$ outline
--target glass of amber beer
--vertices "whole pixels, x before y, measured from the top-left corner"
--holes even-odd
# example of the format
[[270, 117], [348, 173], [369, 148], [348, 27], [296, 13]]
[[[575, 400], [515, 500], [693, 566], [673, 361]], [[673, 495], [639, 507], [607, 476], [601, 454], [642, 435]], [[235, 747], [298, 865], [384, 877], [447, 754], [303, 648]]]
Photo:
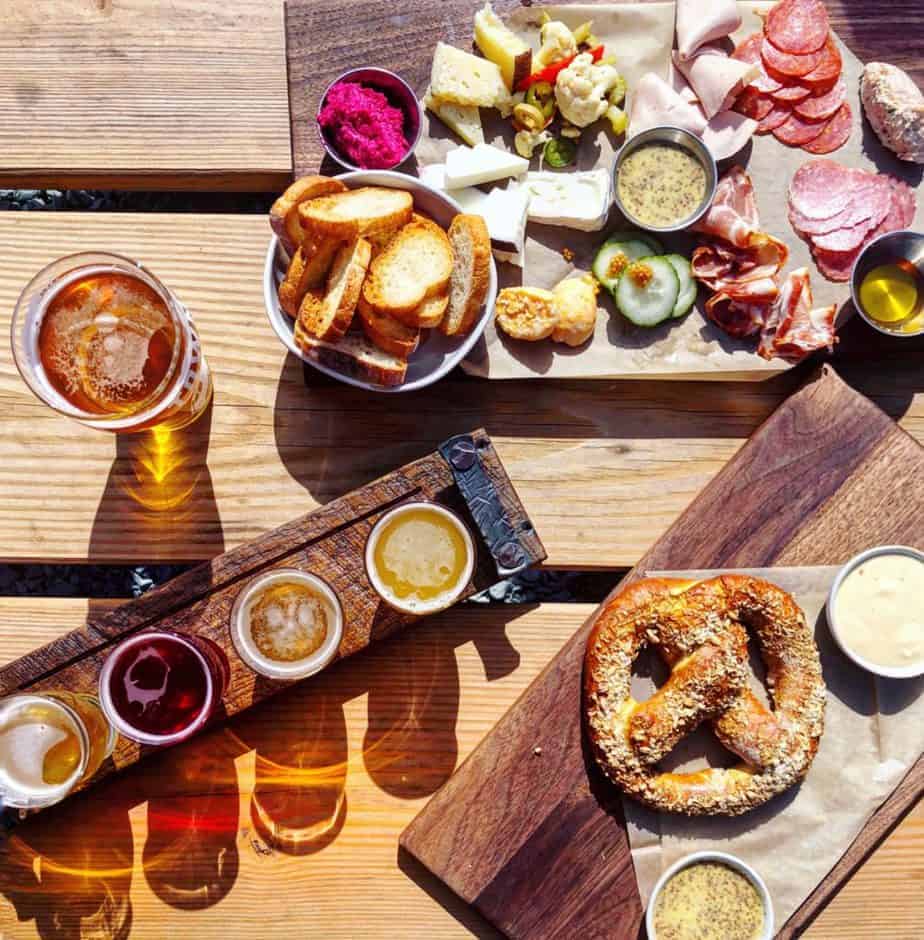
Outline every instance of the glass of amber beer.
[[118, 432], [135, 432], [154, 427], [181, 428], [191, 423], [206, 409], [212, 394], [212, 382], [197, 335], [186, 308], [149, 270], [128, 258], [107, 252], [87, 252], [66, 256], [42, 269], [23, 290], [15, 308], [12, 323], [12, 347], [18, 370], [34, 393], [51, 408], [90, 427]]

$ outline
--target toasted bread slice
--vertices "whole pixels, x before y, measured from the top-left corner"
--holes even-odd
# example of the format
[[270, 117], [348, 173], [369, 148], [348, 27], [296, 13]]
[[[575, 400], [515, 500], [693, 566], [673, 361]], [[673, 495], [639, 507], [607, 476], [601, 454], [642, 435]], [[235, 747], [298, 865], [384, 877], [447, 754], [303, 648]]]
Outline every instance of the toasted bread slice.
[[439, 326], [444, 316], [449, 303], [448, 290], [443, 293], [427, 298], [414, 310], [396, 315], [392, 317], [410, 328], [431, 329]]
[[305, 259], [302, 248], [297, 248], [293, 254], [285, 277], [278, 287], [278, 296], [280, 305], [284, 312], [293, 318], [297, 317], [300, 304], [310, 285], [307, 283]]
[[422, 304], [427, 298], [445, 293], [448, 287], [453, 267], [453, 253], [449, 239], [440, 227], [431, 222], [412, 222], [404, 227], [372, 264], [364, 289], [366, 299], [377, 311], [401, 318], [401, 314], [409, 314]]
[[440, 325], [441, 331], [449, 336], [466, 334], [472, 329], [487, 294], [490, 272], [491, 242], [486, 223], [480, 215], [460, 214], [452, 220], [448, 235], [453, 248], [454, 262], [449, 292], [449, 305]]
[[378, 312], [367, 303], [361, 296], [357, 308], [363, 332], [379, 348], [393, 355], [405, 358], [409, 357], [416, 349], [420, 340], [420, 329], [408, 326], [384, 314]]
[[308, 289], [312, 289], [324, 285], [332, 267], [337, 251], [343, 246], [344, 242], [331, 238], [320, 238], [307, 236], [302, 244], [302, 252], [305, 263], [305, 276]]
[[552, 292], [541, 288], [525, 287], [513, 287], [500, 290], [495, 305], [496, 326], [513, 338], [530, 341], [537, 341], [550, 337], [558, 324], [559, 316]]
[[302, 241], [303, 233], [297, 210], [298, 205], [302, 202], [322, 196], [342, 192], [347, 189], [344, 183], [337, 179], [316, 175], [300, 178], [291, 184], [275, 202], [271, 208], [269, 217], [271, 227], [291, 256]]
[[296, 342], [309, 358], [336, 370], [385, 387], [393, 387], [403, 384], [407, 370], [407, 359], [389, 354], [375, 345], [362, 333], [352, 332], [334, 342], [323, 341], [307, 334], [302, 330], [300, 323], [296, 323], [294, 337]]
[[343, 336], [350, 327], [371, 257], [371, 247], [365, 239], [360, 238], [339, 248], [327, 279], [326, 290], [321, 301], [317, 302], [316, 295], [309, 291], [306, 295], [299, 310], [299, 322], [306, 333], [319, 339], [332, 342]]
[[409, 221], [413, 210], [413, 200], [409, 192], [372, 186], [364, 187], [314, 199], [301, 203], [298, 208], [300, 222], [306, 232], [348, 240], [360, 236], [395, 229]]

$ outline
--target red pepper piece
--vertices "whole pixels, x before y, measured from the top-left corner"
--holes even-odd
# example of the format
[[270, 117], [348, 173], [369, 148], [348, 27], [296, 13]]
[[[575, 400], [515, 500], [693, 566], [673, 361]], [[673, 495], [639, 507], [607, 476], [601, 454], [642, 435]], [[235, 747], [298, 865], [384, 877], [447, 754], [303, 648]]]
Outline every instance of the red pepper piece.
[[[554, 84], [559, 73], [569, 66], [581, 52], [551, 64], [523, 79], [517, 87], [517, 91], [525, 91], [532, 85], [539, 82], [547, 82]], [[604, 54], [604, 46], [600, 45], [590, 50], [586, 50], [591, 55], [593, 62], [598, 62]]]

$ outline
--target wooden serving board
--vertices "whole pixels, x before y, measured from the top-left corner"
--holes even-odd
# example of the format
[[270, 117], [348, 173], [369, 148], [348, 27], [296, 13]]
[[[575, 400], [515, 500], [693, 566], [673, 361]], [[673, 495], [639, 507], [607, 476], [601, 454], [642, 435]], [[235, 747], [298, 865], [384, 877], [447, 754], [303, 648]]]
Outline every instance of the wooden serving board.
[[[426, 456], [222, 556], [201, 565], [141, 597], [99, 617], [91, 617], [83, 626], [0, 668], [0, 697], [21, 690], [37, 691], [58, 689], [95, 694], [102, 664], [115, 644], [126, 636], [151, 627], [201, 635], [223, 648], [231, 668], [221, 718], [229, 717], [293, 684], [256, 675], [237, 655], [228, 630], [231, 609], [240, 590], [257, 574], [276, 567], [296, 567], [322, 576], [338, 595], [344, 612], [344, 631], [337, 658], [343, 659], [419, 620], [396, 612], [382, 602], [365, 576], [364, 551], [367, 535], [383, 513], [404, 501], [422, 499], [443, 503], [459, 513], [476, 536], [477, 564], [464, 597], [495, 583], [502, 565], [494, 560], [483, 533], [488, 526], [500, 525], [509, 544], [520, 546], [514, 553], [518, 569], [545, 560], [545, 551], [485, 431], [480, 430], [467, 437], [473, 459], [484, 470], [485, 487], [465, 496], [458, 473], [439, 452]], [[124, 769], [153, 750], [119, 736], [114, 751], [93, 780]], [[485, 501], [496, 496], [506, 524], [485, 517]], [[498, 556], [507, 564], [503, 550]]]
[[[602, 779], [584, 745], [581, 716], [582, 662], [589, 626], [586, 622], [474, 753], [403, 834], [400, 845], [510, 937], [636, 937], [643, 916], [617, 793]], [[886, 543], [924, 544], [924, 450], [873, 404], [845, 384], [829, 366], [780, 406], [637, 565], [630, 579], [651, 570], [840, 564], [867, 546]], [[912, 808], [924, 790], [924, 758], [873, 817], [835, 868], [779, 932], [783, 938], [797, 935], [904, 814]]]

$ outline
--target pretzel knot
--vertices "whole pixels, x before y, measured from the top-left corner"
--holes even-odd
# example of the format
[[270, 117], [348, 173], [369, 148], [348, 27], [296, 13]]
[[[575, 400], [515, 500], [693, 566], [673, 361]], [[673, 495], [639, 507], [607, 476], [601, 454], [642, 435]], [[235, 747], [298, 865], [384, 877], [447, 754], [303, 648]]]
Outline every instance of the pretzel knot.
[[[743, 575], [726, 575], [698, 582], [675, 579], [646, 579], [628, 586], [599, 613], [590, 636], [585, 661], [584, 692], [589, 735], [599, 765], [611, 780], [638, 800], [657, 809], [696, 815], [737, 815], [759, 806], [803, 777], [814, 758], [823, 729], [825, 690], [818, 651], [802, 611], [789, 594], [765, 580]], [[722, 744], [743, 760], [738, 766], [685, 773], [661, 772], [655, 765], [703, 721], [709, 721]], [[645, 703], [633, 700], [630, 689], [632, 664], [646, 644], [654, 645], [672, 673], [667, 681]], [[774, 708], [769, 710], [748, 686], [748, 627], [755, 631]]]

